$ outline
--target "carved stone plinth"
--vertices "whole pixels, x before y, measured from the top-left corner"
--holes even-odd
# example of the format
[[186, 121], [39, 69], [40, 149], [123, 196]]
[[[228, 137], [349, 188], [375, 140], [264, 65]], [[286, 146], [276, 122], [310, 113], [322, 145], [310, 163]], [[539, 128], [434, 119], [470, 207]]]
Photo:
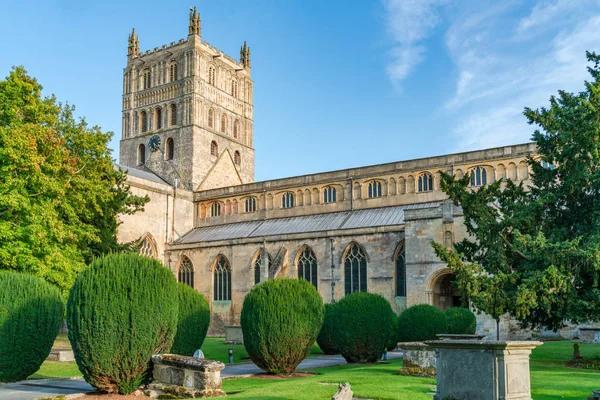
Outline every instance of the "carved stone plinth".
[[532, 341], [485, 341], [463, 340], [441, 340], [424, 342], [437, 352], [437, 391], [433, 400], [451, 399], [458, 400], [531, 400], [529, 358], [532, 349], [543, 343]]
[[163, 392], [175, 394], [181, 397], [213, 397], [226, 395], [222, 389], [221, 372], [225, 366], [222, 362], [170, 354], [164, 354], [162, 355], [153, 355], [152, 360], [154, 365], [153, 370], [153, 382], [150, 386], [150, 390], [155, 390]]

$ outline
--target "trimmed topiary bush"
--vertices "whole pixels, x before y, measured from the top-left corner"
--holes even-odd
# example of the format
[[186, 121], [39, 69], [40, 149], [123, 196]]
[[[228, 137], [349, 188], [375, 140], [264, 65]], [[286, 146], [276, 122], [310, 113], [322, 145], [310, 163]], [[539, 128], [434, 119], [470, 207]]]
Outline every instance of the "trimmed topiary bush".
[[296, 367], [309, 353], [323, 324], [324, 310], [322, 299], [314, 286], [304, 279], [296, 279], [282, 278], [266, 281], [255, 286], [245, 298], [241, 314], [241, 323], [245, 348], [254, 363], [263, 370], [273, 374], [290, 375]]
[[451, 308], [448, 308], [445, 312], [447, 320], [448, 334], [475, 334], [476, 330], [476, 318], [474, 313], [470, 310], [466, 308], [462, 307], [455, 307]]
[[3, 270], [0, 274], [0, 382], [12, 382], [25, 379], [38, 370], [43, 362], [48, 356], [62, 323], [64, 315], [64, 304], [59, 289], [40, 278], [27, 274]]
[[395, 315], [388, 301], [380, 295], [362, 292], [358, 292], [346, 296], [338, 302], [334, 310], [336, 323], [339, 328], [336, 332], [335, 343], [340, 353], [348, 363], [374, 363], [380, 359], [387, 347]]
[[323, 324], [321, 329], [317, 338], [317, 342], [322, 351], [326, 354], [340, 354], [335, 344], [335, 336], [339, 330], [339, 325], [334, 321], [335, 313], [334, 309], [337, 303], [332, 304], [325, 304], [325, 315]]
[[201, 348], [207, 333], [210, 321], [210, 307], [208, 302], [203, 295], [184, 283], [178, 283], [179, 312], [178, 317], [177, 330], [173, 344], [170, 353], [188, 356], [192, 356], [196, 350]]
[[398, 328], [398, 319], [399, 317], [394, 313], [393, 323], [392, 328], [388, 342], [387, 349], [388, 351], [392, 351], [396, 349], [399, 341]]
[[67, 320], [69, 328], [69, 337], [77, 364], [85, 380], [98, 389], [106, 392], [127, 394], [134, 391], [151, 376], [150, 359], [153, 354], [168, 352], [173, 342], [177, 326], [178, 306], [177, 283], [172, 272], [156, 260], [135, 254], [113, 254], [94, 260], [90, 266], [80, 274], [71, 290], [67, 305]]
[[400, 342], [412, 342], [430, 340], [437, 340], [437, 334], [443, 334], [447, 333], [447, 327], [446, 314], [433, 306], [425, 304], [420, 304], [408, 308], [399, 316], [398, 323], [398, 336]]

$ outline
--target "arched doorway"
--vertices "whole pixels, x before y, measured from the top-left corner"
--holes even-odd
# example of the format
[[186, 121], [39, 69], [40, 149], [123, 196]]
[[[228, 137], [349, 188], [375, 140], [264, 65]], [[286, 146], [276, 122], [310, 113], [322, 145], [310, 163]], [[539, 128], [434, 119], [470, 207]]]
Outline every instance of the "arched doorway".
[[454, 285], [455, 276], [450, 269], [445, 268], [445, 269], [437, 271], [430, 277], [428, 288], [430, 304], [443, 311], [452, 307], [461, 307], [461, 293]]

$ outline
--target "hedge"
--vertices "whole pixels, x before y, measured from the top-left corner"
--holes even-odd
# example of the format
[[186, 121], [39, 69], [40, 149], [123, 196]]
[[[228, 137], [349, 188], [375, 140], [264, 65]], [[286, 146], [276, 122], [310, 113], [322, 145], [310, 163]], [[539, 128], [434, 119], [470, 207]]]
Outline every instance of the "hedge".
[[447, 327], [446, 314], [433, 306], [425, 304], [420, 304], [407, 308], [400, 316], [398, 322], [398, 336], [400, 342], [410, 342], [430, 340], [437, 340], [437, 334], [443, 334], [448, 333]]
[[178, 283], [178, 298], [179, 308], [177, 330], [173, 344], [170, 351], [171, 353], [189, 356], [192, 356], [197, 349], [200, 349], [204, 341], [209, 327], [210, 319], [210, 307], [208, 302], [203, 295], [184, 283]]
[[448, 333], [453, 334], [475, 334], [476, 330], [476, 318], [474, 313], [470, 310], [466, 308], [462, 307], [455, 307], [451, 308], [448, 308], [445, 312], [447, 320], [448, 329]]

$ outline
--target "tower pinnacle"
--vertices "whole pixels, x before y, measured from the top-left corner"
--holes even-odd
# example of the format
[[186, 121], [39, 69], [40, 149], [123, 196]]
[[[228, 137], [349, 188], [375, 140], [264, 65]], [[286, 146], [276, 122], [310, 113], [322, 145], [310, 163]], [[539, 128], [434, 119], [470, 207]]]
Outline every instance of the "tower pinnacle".
[[240, 49], [240, 63], [246, 68], [250, 68], [250, 47], [246, 45], [248, 44], [244, 40], [244, 44]]
[[189, 36], [193, 35], [197, 35], [200, 36], [200, 17], [195, 6], [194, 7], [190, 7], [189, 28]]
[[135, 31], [135, 29], [132, 29], [132, 33], [129, 35], [128, 42], [128, 56], [139, 55], [139, 39]]

